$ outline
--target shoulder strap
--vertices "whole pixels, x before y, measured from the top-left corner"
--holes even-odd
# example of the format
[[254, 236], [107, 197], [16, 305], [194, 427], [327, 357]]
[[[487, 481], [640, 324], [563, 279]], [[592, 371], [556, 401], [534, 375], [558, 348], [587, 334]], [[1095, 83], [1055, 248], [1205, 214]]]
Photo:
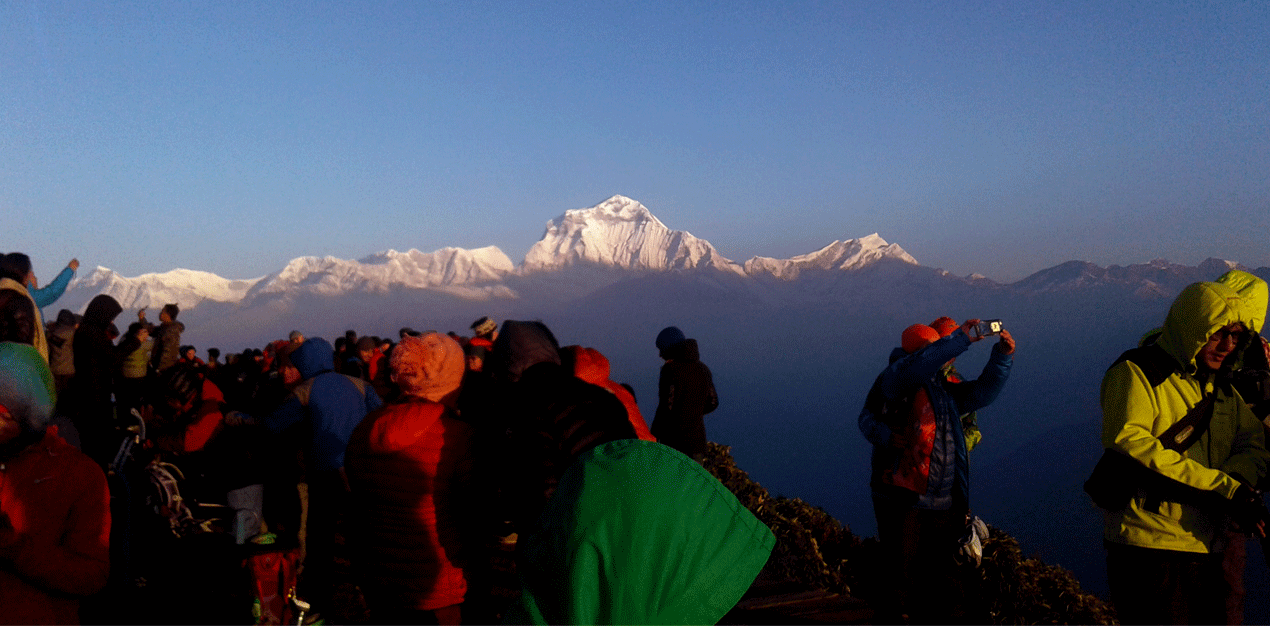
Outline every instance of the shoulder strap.
[[1158, 437], [1164, 447], [1178, 452], [1183, 453], [1200, 438], [1209, 427], [1213, 414], [1213, 404], [1216, 396], [1215, 392], [1207, 395], [1194, 407]]
[[1181, 367], [1175, 359], [1166, 351], [1154, 343], [1149, 344], [1131, 349], [1125, 352], [1113, 363], [1111, 367], [1123, 362], [1132, 362], [1142, 370], [1152, 387], [1157, 387], [1168, 379], [1170, 375], [1181, 371]]
[[346, 377], [354, 386], [361, 396], [365, 396], [365, 386], [368, 384], [365, 380], [351, 375], [343, 374], [342, 376]]
[[[304, 381], [291, 392], [300, 402], [302, 406], [308, 406], [314, 381], [320, 374]], [[340, 374], [351, 382], [361, 396], [365, 396], [366, 381], [350, 375]]]

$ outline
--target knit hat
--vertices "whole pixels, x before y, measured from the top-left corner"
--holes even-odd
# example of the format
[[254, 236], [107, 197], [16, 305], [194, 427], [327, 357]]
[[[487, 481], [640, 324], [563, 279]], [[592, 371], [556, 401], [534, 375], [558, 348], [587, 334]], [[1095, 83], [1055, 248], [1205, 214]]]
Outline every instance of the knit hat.
[[53, 378], [47, 363], [33, 346], [13, 342], [2, 342], [0, 346], [0, 402], [22, 427], [23, 434], [32, 437], [42, 435], [51, 416], [56, 400]]
[[682, 331], [673, 325], [662, 330], [658, 335], [656, 339], [656, 347], [660, 350], [664, 350], [686, 340], [686, 337]]
[[939, 334], [940, 338], [947, 336], [952, 333], [960, 327], [954, 319], [944, 316], [937, 319], [930, 324], [931, 329], [932, 328]]
[[497, 323], [486, 315], [474, 322], [470, 327], [474, 332], [476, 336], [487, 336], [495, 331], [497, 327]]
[[393, 350], [390, 362], [393, 382], [397, 384], [404, 395], [418, 397], [437, 403], [459, 389], [466, 367], [464, 354], [460, 345], [448, 336], [437, 333], [430, 333], [422, 337], [406, 336]]
[[921, 324], [915, 324], [903, 330], [902, 337], [902, 347], [905, 352], [911, 354], [920, 350], [935, 341], [941, 338], [938, 332], [932, 327]]

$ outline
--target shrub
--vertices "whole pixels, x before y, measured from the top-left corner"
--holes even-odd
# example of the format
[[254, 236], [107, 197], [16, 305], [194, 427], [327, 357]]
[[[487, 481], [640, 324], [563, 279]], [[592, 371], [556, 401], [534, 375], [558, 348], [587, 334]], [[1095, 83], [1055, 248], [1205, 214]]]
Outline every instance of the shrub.
[[[776, 544], [765, 568], [769, 576], [873, 602], [881, 601], [883, 586], [876, 577], [882, 574], [880, 547], [875, 538], [862, 539], [821, 509], [796, 498], [773, 497], [735, 464], [728, 446], [709, 443], [704, 465], [754, 514], [775, 533]], [[1075, 577], [1062, 567], [1047, 565], [1035, 558], [1025, 558], [1016, 540], [1001, 530], [989, 526], [989, 539], [983, 541], [983, 560], [980, 566], [960, 565], [955, 574], [960, 584], [947, 585], [964, 593], [961, 623], [988, 625], [1104, 625], [1116, 623], [1113, 607], [1081, 589]]]

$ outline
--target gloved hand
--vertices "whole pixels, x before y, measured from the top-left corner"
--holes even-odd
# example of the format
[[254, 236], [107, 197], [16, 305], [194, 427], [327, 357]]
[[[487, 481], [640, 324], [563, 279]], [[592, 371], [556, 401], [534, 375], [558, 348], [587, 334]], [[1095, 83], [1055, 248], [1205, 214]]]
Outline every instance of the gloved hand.
[[1261, 538], [1266, 538], [1265, 528], [1270, 517], [1263, 500], [1262, 493], [1252, 488], [1249, 484], [1241, 483], [1231, 500], [1231, 511], [1232, 527], [1237, 531], [1248, 533]]
[[256, 418], [239, 411], [229, 411], [224, 416], [223, 421], [226, 426], [247, 426], [257, 424]]

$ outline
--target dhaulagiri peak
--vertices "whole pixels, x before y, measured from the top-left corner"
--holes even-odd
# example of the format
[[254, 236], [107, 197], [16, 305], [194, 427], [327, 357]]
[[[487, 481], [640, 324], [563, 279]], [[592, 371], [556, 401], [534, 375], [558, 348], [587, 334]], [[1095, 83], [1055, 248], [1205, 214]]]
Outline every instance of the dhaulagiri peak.
[[660, 271], [683, 269], [714, 269], [742, 276], [758, 274], [790, 279], [809, 269], [856, 269], [883, 258], [894, 258], [912, 264], [918, 263], [897, 245], [889, 244], [876, 233], [863, 238], [834, 242], [819, 251], [789, 259], [756, 257], [742, 265], [723, 256], [712, 244], [685, 231], [670, 229], [639, 202], [623, 195], [615, 195], [593, 207], [568, 211], [548, 222], [542, 238], [528, 252], [521, 266], [521, 272], [550, 270], [581, 263], [635, 270]]

